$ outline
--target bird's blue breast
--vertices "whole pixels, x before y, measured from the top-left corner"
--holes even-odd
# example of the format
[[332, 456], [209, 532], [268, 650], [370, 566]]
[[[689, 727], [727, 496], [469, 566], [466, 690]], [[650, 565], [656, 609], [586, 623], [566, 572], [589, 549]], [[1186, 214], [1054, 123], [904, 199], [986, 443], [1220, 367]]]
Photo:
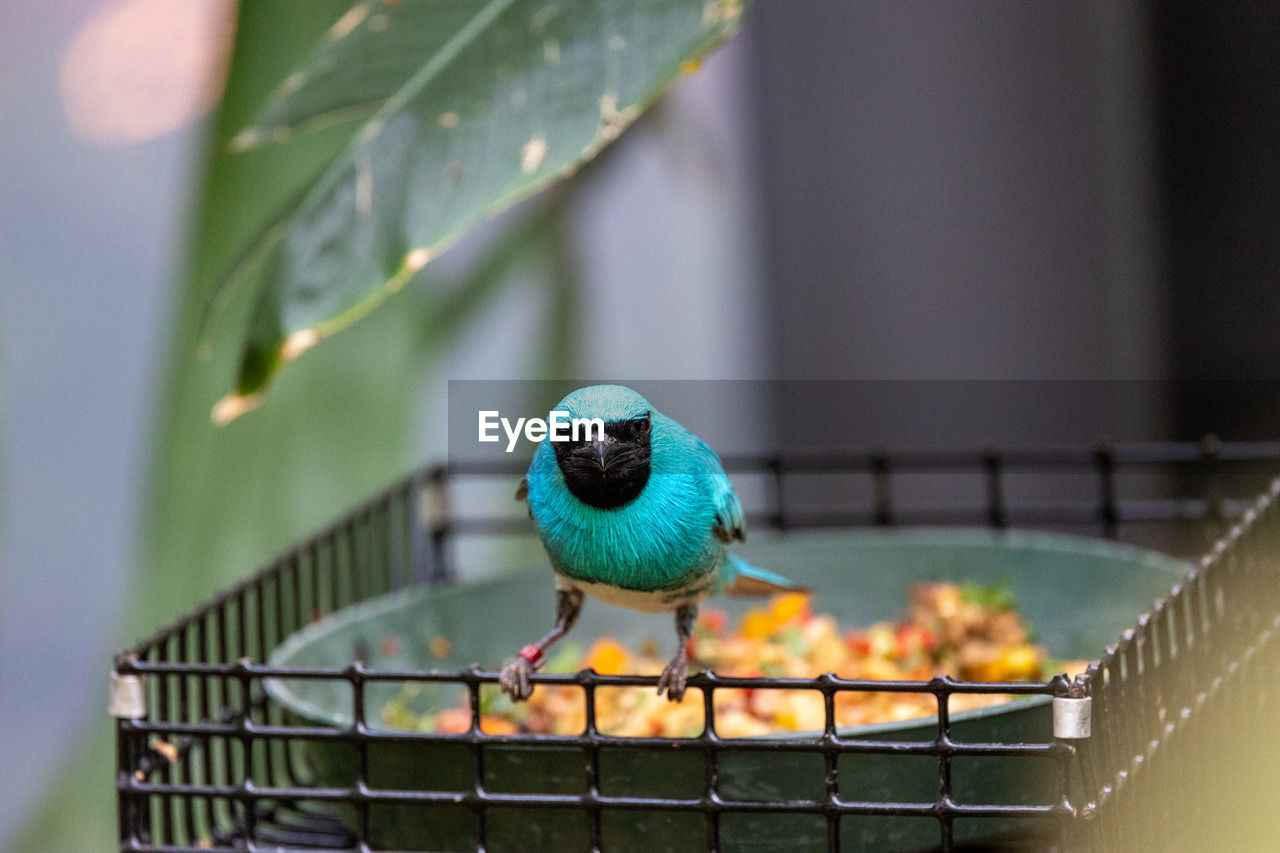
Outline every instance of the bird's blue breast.
[[527, 476], [529, 509], [555, 570], [571, 579], [637, 590], [681, 588], [713, 576], [725, 559], [726, 550], [713, 533], [717, 496], [713, 487], [713, 473], [722, 476], [718, 460], [708, 447], [672, 419], [653, 412], [649, 480], [637, 498], [617, 508], [599, 509], [582, 503], [569, 492], [549, 441], [544, 441], [537, 450]]

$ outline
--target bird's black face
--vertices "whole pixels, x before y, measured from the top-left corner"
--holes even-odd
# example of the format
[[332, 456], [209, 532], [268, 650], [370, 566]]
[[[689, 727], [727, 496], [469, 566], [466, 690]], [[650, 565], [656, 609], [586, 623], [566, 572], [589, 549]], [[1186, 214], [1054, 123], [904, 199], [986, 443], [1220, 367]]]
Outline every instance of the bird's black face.
[[647, 415], [636, 419], [606, 422], [603, 440], [552, 441], [558, 465], [572, 494], [586, 504], [601, 509], [610, 509], [624, 505], [638, 496], [648, 481], [650, 473], [650, 446], [651, 418]]

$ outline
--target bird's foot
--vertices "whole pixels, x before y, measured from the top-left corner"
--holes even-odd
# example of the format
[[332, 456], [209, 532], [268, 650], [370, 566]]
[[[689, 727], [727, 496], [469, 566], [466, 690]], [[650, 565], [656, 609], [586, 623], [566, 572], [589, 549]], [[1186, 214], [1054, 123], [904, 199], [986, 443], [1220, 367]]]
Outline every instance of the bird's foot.
[[686, 655], [679, 655], [667, 664], [660, 676], [657, 688], [658, 695], [666, 693], [669, 700], [673, 702], [681, 701], [685, 693], [688, 673], [688, 661]]
[[533, 663], [523, 656], [518, 656], [504, 667], [500, 674], [500, 687], [513, 701], [523, 701], [528, 699], [532, 692], [532, 686], [529, 681], [529, 677], [535, 670]]

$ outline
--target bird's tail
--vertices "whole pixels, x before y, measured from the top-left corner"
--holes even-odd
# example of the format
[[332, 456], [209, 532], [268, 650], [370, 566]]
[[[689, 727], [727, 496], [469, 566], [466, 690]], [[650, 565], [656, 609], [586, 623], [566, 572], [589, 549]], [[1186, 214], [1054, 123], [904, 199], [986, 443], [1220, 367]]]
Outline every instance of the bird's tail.
[[730, 552], [721, 575], [725, 578], [720, 591], [726, 594], [760, 596], [786, 592], [810, 592], [809, 588], [796, 583], [778, 574], [753, 566]]

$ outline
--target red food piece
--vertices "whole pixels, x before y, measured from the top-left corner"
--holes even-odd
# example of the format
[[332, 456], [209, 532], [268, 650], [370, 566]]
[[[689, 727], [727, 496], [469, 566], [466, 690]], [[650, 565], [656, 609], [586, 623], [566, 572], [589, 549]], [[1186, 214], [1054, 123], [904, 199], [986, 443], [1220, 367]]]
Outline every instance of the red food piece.
[[727, 615], [723, 610], [713, 609], [704, 609], [700, 615], [700, 620], [703, 626], [708, 630], [718, 635], [723, 633], [727, 626]]
[[871, 648], [870, 641], [864, 632], [856, 629], [851, 629], [846, 633], [845, 638], [852, 652], [856, 655], [862, 657], [869, 655]]

